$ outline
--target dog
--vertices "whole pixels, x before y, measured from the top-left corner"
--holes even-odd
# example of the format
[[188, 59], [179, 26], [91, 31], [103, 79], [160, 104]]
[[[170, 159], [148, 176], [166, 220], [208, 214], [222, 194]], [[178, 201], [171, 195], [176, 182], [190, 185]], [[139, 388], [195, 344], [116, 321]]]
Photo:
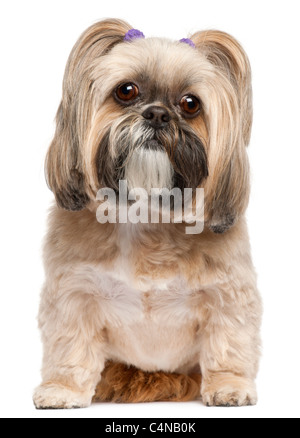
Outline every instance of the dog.
[[[249, 199], [249, 165], [247, 153], [252, 123], [252, 102], [251, 71], [247, 56], [239, 43], [231, 35], [213, 30], [197, 32], [188, 39], [173, 41], [162, 38], [147, 38], [122, 20], [108, 19], [95, 24], [85, 31], [74, 46], [67, 63], [63, 84], [63, 94], [56, 118], [56, 131], [48, 152], [45, 166], [48, 185], [57, 199], [49, 215], [49, 227], [44, 246], [46, 279], [41, 296], [39, 322], [44, 350], [41, 385], [34, 392], [34, 403], [37, 409], [55, 408], [64, 409], [89, 407], [92, 402], [136, 402], [201, 400], [206, 406], [234, 406], [255, 405], [257, 401], [256, 380], [259, 365], [262, 306], [251, 256], [245, 213]], [[99, 223], [96, 216], [98, 206], [97, 193], [102, 188], [113, 190], [118, 198], [119, 182], [127, 180], [128, 189], [140, 187], [148, 193], [152, 187], [184, 190], [202, 188], [205, 194], [203, 232], [188, 235], [185, 223]]]

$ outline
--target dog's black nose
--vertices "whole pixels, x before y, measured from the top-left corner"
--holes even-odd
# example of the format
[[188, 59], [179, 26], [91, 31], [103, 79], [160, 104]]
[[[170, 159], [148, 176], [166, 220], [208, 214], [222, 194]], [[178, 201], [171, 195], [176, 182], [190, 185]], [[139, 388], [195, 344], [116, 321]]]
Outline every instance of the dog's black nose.
[[171, 117], [167, 109], [163, 107], [159, 106], [150, 106], [143, 112], [143, 116], [153, 128], [162, 128], [166, 126], [170, 121]]

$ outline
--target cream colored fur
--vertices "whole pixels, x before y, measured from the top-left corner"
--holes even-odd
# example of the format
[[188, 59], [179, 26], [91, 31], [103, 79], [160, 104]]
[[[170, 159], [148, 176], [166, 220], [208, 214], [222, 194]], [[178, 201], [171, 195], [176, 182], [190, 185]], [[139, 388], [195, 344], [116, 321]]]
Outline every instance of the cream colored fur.
[[[206, 405], [242, 405], [255, 404], [257, 399], [255, 383], [260, 353], [260, 327], [262, 308], [251, 258], [245, 215], [249, 192], [249, 172], [246, 148], [249, 140], [252, 117], [251, 106], [251, 76], [248, 60], [239, 44], [229, 35], [215, 31], [200, 32], [192, 36], [196, 48], [162, 39], [138, 40], [132, 43], [123, 43], [123, 36], [132, 27], [120, 20], [108, 20], [96, 24], [85, 32], [74, 47], [67, 65], [62, 102], [57, 115], [57, 130], [46, 160], [47, 179], [59, 206], [52, 207], [44, 254], [46, 279], [41, 298], [39, 321], [44, 348], [42, 383], [33, 394], [36, 408], [62, 408], [85, 407], [90, 405], [106, 361], [112, 360], [135, 366], [145, 371], [163, 371], [184, 373], [199, 372], [202, 376], [201, 395]], [[203, 110], [198, 118], [185, 122], [205, 145], [210, 175], [203, 183], [205, 191], [205, 229], [201, 235], [186, 235], [185, 224], [99, 224], [96, 219], [96, 193], [99, 188], [97, 169], [99, 144], [107, 144], [107, 154], [113, 158], [119, 154], [117, 140], [125, 133], [132, 138], [141, 132], [141, 115], [135, 107], [126, 112], [112, 98], [113, 89], [123, 81], [137, 81], [145, 72], [165, 86], [167, 93], [193, 93], [201, 97]], [[133, 157], [125, 169], [131, 185], [140, 184], [149, 190], [151, 183], [170, 186], [172, 177], [171, 160], [141, 157], [131, 150]], [[161, 171], [153, 177], [147, 165], [157, 163]], [[145, 179], [138, 169], [140, 159], [144, 160], [146, 172]], [[175, 107], [176, 118], [181, 119], [180, 109]], [[186, 163], [186, 172], [192, 171], [192, 163]], [[106, 143], [104, 138], [109, 128], [111, 133]]]
[[[118, 225], [110, 232], [95, 222], [94, 214], [89, 212], [75, 213], [77, 217], [74, 223], [73, 213], [61, 211], [54, 207], [51, 215], [50, 230], [46, 246], [47, 282], [43, 291], [39, 318], [45, 349], [43, 372], [43, 385], [36, 391], [34, 399], [37, 407], [84, 407], [90, 404], [106, 360], [113, 360], [131, 364], [146, 371], [155, 371], [159, 370], [185, 372], [200, 368], [203, 376], [202, 397], [206, 404], [227, 404], [233, 401], [239, 405], [257, 402], [254, 380], [258, 368], [261, 303], [256, 287], [256, 279], [251, 261], [245, 221], [241, 220], [237, 226], [224, 235], [216, 237], [209, 230], [197, 237], [186, 236], [186, 246], [179, 250], [179, 259], [156, 279], [150, 272], [137, 273], [137, 257], [141, 255], [136, 247], [147, 243], [147, 225]], [[165, 264], [167, 242], [163, 240], [155, 249], [155, 260], [148, 260], [149, 255], [145, 254], [146, 263]], [[116, 248], [116, 256], [109, 262], [104, 258], [107, 245]], [[188, 256], [187, 249], [194, 252], [193, 267], [189, 266]], [[214, 250], [219, 245], [218, 239], [222, 241], [219, 252]]]

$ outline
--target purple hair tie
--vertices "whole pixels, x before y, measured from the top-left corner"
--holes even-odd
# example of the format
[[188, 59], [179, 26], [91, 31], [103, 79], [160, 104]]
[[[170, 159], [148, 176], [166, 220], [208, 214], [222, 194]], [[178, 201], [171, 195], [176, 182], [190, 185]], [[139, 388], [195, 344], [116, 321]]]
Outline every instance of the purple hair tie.
[[[125, 34], [124, 39], [124, 41], [129, 42], [130, 42], [136, 39], [144, 39], [145, 37], [146, 36], [142, 32], [137, 29], [131, 29]], [[184, 38], [180, 40], [180, 43], [184, 43], [189, 45], [190, 47], [195, 48], [196, 48], [195, 44], [194, 43], [191, 39], [185, 38]]]
[[126, 34], [124, 38], [124, 42], [125, 41], [129, 42], [136, 39], [145, 38], [144, 34], [140, 31], [136, 29], [130, 29]]
[[182, 39], [178, 42], [187, 44], [193, 48], [197, 48], [196, 47], [194, 43], [191, 39], [185, 38]]

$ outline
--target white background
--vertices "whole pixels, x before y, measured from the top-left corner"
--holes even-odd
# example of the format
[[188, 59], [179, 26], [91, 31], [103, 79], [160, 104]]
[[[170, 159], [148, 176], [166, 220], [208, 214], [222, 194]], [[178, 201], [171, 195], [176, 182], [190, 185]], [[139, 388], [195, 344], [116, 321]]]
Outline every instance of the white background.
[[[1, 3], [0, 9], [0, 76], [0, 103], [1, 113], [0, 146], [1, 236], [0, 355], [0, 417], [102, 417], [107, 418], [134, 417], [300, 417], [300, 411], [300, 341], [299, 229], [300, 121], [300, 59], [299, 1], [255, 0], [158, 0], [145, 1], [139, 0], [67, 0], [21, 1], [12, 0]], [[258, 379], [259, 403], [256, 407], [226, 409], [205, 407], [199, 402], [181, 404], [159, 403], [147, 405], [96, 405], [82, 411], [35, 411], [31, 400], [33, 388], [40, 383], [41, 347], [36, 318], [38, 310], [39, 293], [43, 280], [43, 268], [41, 262], [41, 243], [44, 234], [47, 210], [53, 198], [44, 181], [43, 168], [44, 157], [54, 130], [54, 118], [61, 95], [61, 85], [65, 64], [71, 48], [82, 31], [98, 20], [107, 17], [123, 18], [149, 36], [163, 36], [179, 39], [196, 30], [214, 28], [229, 32], [241, 42], [250, 57], [253, 71], [254, 105], [254, 122], [252, 139], [249, 151], [252, 169], [252, 195], [248, 213], [248, 219], [254, 260], [265, 310], [262, 332], [263, 342], [263, 355]]]

